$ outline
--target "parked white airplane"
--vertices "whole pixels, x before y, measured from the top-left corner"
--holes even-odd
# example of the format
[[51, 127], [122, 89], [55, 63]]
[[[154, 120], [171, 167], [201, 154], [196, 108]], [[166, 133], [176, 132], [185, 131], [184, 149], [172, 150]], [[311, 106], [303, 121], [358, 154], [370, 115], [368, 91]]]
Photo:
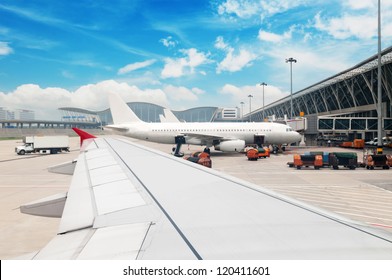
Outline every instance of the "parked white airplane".
[[[262, 187], [125, 140], [111, 137], [95, 138], [77, 129], [73, 129], [85, 140], [77, 160], [68, 194], [54, 196], [21, 206], [21, 212], [40, 216], [61, 217], [58, 233], [46, 246], [37, 252], [21, 257], [35, 259], [120, 259], [124, 260], [137, 259], [173, 260], [186, 259], [242, 259], [246, 260], [269, 259], [329, 259], [377, 259], [392, 260], [392, 234], [375, 229], [273, 192]], [[176, 176], [167, 176], [175, 172]]]
[[147, 123], [140, 120], [118, 94], [112, 93], [109, 96], [110, 109], [112, 114], [114, 124], [106, 126], [105, 128], [121, 131], [127, 136], [153, 142], [169, 144], [178, 144], [175, 153], [178, 156], [181, 144], [204, 145], [208, 147], [214, 146], [215, 150], [219, 150], [225, 152], [239, 152], [243, 150], [246, 144], [268, 144], [276, 145], [293, 143], [300, 141], [301, 135], [295, 131], [289, 126], [283, 124], [266, 122], [254, 122], [250, 123], [238, 122], [217, 123], [213, 122], [193, 123]]

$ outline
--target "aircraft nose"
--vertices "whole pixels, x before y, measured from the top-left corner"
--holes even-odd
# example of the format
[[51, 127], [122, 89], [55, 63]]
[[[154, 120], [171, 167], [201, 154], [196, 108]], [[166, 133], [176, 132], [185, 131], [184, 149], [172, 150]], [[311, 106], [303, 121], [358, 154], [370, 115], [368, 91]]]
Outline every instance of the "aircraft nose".
[[294, 130], [293, 137], [292, 136], [293, 140], [292, 142], [299, 142], [301, 139], [301, 134], [295, 131]]

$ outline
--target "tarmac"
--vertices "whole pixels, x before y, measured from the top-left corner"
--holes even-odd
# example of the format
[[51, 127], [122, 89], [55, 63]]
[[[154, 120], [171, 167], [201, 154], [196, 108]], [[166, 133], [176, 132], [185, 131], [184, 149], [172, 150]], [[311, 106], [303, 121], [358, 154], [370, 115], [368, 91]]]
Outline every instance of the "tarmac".
[[[316, 147], [298, 148], [292, 147], [283, 154], [272, 155], [268, 158], [249, 162], [244, 154], [236, 153], [224, 153], [211, 150], [212, 168], [253, 183], [257, 185], [297, 199], [311, 205], [337, 213], [357, 222], [383, 230], [392, 232], [392, 170], [358, 168], [354, 170], [342, 168], [335, 170], [328, 168], [317, 170], [311, 167], [299, 170], [288, 167], [287, 162], [293, 161], [293, 154], [308, 151], [356, 151], [358, 155], [358, 161], [362, 160], [363, 154], [362, 150], [350, 150], [332, 147]], [[20, 145], [21, 140], [8, 140], [0, 141], [0, 259], [10, 259], [39, 250], [56, 234], [60, 219], [31, 216], [20, 213], [19, 206], [44, 197], [67, 191], [73, 176], [49, 173], [47, 167], [75, 160], [79, 153], [79, 137], [70, 137], [70, 152], [53, 155], [32, 155], [18, 156], [14, 151], [15, 146]], [[128, 138], [126, 139], [169, 153], [173, 145], [167, 145], [141, 141]], [[202, 150], [202, 147], [184, 145], [182, 151], [186, 154]]]

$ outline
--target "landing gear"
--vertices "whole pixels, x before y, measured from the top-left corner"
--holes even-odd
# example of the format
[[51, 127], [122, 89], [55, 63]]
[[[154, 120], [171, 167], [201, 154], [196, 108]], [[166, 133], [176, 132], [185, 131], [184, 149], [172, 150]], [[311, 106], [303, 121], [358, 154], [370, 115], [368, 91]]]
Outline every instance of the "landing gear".
[[176, 135], [175, 140], [176, 147], [173, 147], [172, 151], [173, 151], [174, 156], [180, 157], [184, 156], [184, 153], [180, 152], [182, 144], [184, 144], [186, 143], [185, 138], [184, 136], [177, 136]]

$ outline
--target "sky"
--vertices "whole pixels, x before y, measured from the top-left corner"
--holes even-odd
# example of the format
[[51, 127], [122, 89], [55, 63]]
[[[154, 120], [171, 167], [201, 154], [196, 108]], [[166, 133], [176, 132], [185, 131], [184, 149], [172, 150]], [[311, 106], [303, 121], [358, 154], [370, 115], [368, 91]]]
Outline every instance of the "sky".
[[[263, 103], [263, 82], [268, 85], [264, 87], [265, 105], [290, 94], [290, 65], [285, 59], [292, 57], [298, 61], [292, 64], [293, 93], [351, 67], [377, 53], [377, 0], [194, 0], [190, 1], [174, 0], [75, 0], [61, 1], [39, 0], [0, 0], [0, 108], [35, 110], [36, 119], [59, 120], [62, 116], [57, 108], [70, 106], [93, 110], [108, 109], [107, 92], [116, 91], [128, 102], [136, 101], [149, 102], [175, 110], [182, 110], [200, 106], [243, 107], [245, 113], [261, 107]], [[382, 22], [382, 49], [392, 46], [392, 0], [381, 0]]]

